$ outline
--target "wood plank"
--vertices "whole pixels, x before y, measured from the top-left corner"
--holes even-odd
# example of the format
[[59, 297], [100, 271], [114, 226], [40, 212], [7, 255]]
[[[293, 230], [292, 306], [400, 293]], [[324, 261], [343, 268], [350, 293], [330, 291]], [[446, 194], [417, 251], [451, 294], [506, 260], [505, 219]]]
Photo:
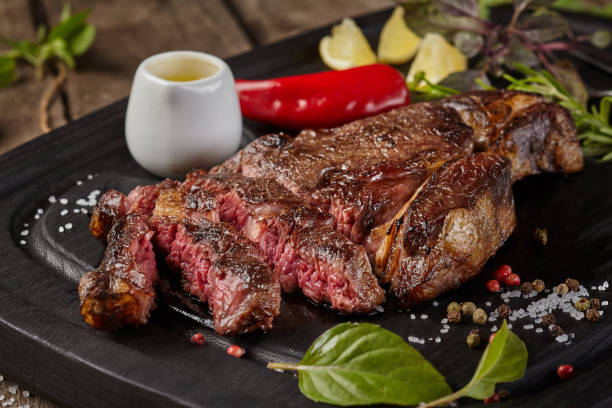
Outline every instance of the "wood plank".
[[[92, 0], [76, 0], [71, 2], [74, 12], [87, 8], [91, 9], [89, 21], [97, 27], [97, 37], [91, 49], [77, 60], [77, 70], [69, 74], [67, 88], [73, 118], [79, 117], [128, 95], [132, 77], [140, 61], [153, 54], [169, 50], [186, 49], [202, 51], [224, 57], [250, 50], [251, 43], [221, 0], [205, 0], [193, 1], [171, 0], [164, 1], [134, 0], [127, 2], [119, 0], [108, 0], [103, 2]], [[64, 0], [44, 0], [51, 21], [57, 21]]]
[[[45, 88], [52, 82], [53, 78], [48, 78], [42, 81], [36, 80], [34, 70], [29, 64], [23, 63], [17, 67], [17, 82], [5, 88], [0, 88], [0, 106], [2, 110], [0, 117], [0, 154], [41, 134], [39, 122], [39, 102]], [[26, 2], [22, 0], [2, 0], [0, 4], [0, 35], [19, 40], [34, 40], [35, 34], [30, 18], [30, 13]], [[64, 123], [63, 115], [63, 107], [58, 98], [52, 106], [51, 118], [55, 127]]]
[[327, 25], [338, 21], [345, 17], [353, 17], [393, 6], [396, 2], [392, 0], [336, 0], [332, 1], [326, 0], [289, 0], [285, 1], [269, 0], [228, 0], [236, 11], [240, 19], [259, 44], [264, 44], [280, 40], [310, 29]]

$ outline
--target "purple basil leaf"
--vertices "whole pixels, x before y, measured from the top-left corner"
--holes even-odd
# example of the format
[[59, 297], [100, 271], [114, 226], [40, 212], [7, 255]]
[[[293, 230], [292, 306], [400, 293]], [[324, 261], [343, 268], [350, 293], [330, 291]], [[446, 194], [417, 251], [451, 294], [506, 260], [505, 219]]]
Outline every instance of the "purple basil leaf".
[[476, 70], [467, 70], [465, 71], [457, 72], [451, 74], [439, 83], [439, 85], [451, 88], [463, 92], [480, 89], [479, 85], [476, 83], [476, 79], [479, 78], [486, 84], [491, 85], [486, 75], [483, 74], [482, 71]]
[[575, 100], [585, 105], [588, 99], [588, 93], [584, 83], [574, 65], [568, 60], [557, 60], [552, 66], [552, 74], [559, 82], [570, 94]]
[[470, 58], [478, 54], [482, 49], [484, 44], [484, 40], [483, 36], [477, 34], [472, 32], [466, 31], [459, 31], [454, 34], [453, 41], [454, 43], [461, 53]]
[[524, 17], [519, 21], [517, 28], [522, 31], [522, 35], [530, 41], [536, 43], [542, 43], [554, 40], [569, 32], [569, 26], [565, 18], [556, 12], [546, 11], [547, 12], [532, 14]]
[[405, 20], [408, 26], [418, 35], [422, 37], [431, 31], [452, 38], [452, 33], [462, 30], [471, 31], [481, 31], [486, 28], [483, 21], [468, 17], [456, 17], [441, 13], [429, 3], [417, 3], [410, 2], [404, 3], [405, 11]]
[[513, 69], [514, 63], [518, 63], [517, 62], [532, 68], [540, 66], [540, 61], [534, 52], [525, 47], [518, 39], [512, 38], [509, 45], [506, 53], [504, 57], [504, 63], [507, 68], [511, 70]]
[[516, 8], [522, 7], [523, 8], [529, 6], [539, 6], [544, 7], [552, 5], [557, 0], [513, 0], [513, 6]]
[[432, 0], [432, 2], [440, 12], [456, 17], [465, 17], [463, 16], [478, 17], [479, 15], [479, 9], [477, 0]]

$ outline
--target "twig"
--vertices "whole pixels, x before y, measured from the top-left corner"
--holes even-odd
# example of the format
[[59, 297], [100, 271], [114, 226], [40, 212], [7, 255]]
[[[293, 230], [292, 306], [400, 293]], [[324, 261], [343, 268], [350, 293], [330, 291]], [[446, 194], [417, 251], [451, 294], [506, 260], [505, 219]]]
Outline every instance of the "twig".
[[64, 64], [60, 62], [56, 62], [56, 65], [58, 73], [54, 80], [45, 90], [41, 98], [39, 107], [40, 119], [40, 124], [41, 130], [45, 133], [49, 132], [51, 129], [49, 125], [49, 107], [54, 97], [65, 80], [66, 76], [66, 68]]

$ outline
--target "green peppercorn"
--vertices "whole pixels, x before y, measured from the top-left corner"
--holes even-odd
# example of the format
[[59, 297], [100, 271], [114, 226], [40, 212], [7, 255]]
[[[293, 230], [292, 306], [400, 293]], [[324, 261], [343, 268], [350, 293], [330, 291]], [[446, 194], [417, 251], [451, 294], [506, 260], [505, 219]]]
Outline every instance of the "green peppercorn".
[[558, 325], [554, 324], [550, 327], [550, 331], [553, 336], [556, 337], [560, 336], [564, 334], [564, 330]]
[[533, 290], [533, 284], [530, 282], [523, 282], [520, 287], [521, 292], [525, 295], [529, 295]]
[[562, 283], [557, 286], [557, 293], [563, 295], [569, 292], [569, 287], [565, 284]]
[[537, 228], [534, 232], [534, 237], [541, 245], [546, 246], [548, 241], [548, 233], [546, 229], [541, 228]]
[[556, 320], [554, 315], [552, 314], [547, 314], [542, 317], [542, 325], [547, 327], [556, 323]]
[[474, 323], [479, 324], [477, 325], [482, 325], [486, 324], [487, 319], [487, 315], [485, 311], [483, 309], [479, 308], [474, 311], [472, 316]]
[[478, 348], [480, 345], [481, 341], [480, 332], [477, 330], [472, 330], [467, 337], [466, 340], [467, 345], [471, 348]]
[[601, 305], [600, 303], [600, 299], [596, 298], [592, 298], [590, 301], [590, 307], [596, 310], [600, 310]]
[[578, 280], [573, 279], [571, 278], [567, 278], [565, 282], [565, 286], [566, 284], [568, 288], [573, 291], [578, 291], [580, 286]]
[[508, 317], [510, 315], [511, 311], [510, 307], [506, 304], [501, 304], [497, 309], [497, 310], [499, 317], [504, 318]]
[[453, 311], [460, 312], [461, 310], [461, 309], [460, 305], [456, 302], [452, 302], [448, 304], [447, 309], [447, 313]]
[[461, 313], [457, 311], [451, 311], [447, 313], [447, 315], [448, 321], [451, 323], [459, 323], [461, 320]]
[[591, 308], [590, 308], [585, 313], [587, 320], [592, 321], [594, 322], [598, 320], [600, 316], [600, 312], [598, 310]]
[[537, 279], [532, 282], [533, 288], [535, 290], [539, 293], [543, 291], [545, 289], [545, 285], [544, 281], [540, 279]]
[[472, 302], [466, 302], [461, 304], [461, 311], [464, 316], [468, 317], [472, 316], [474, 312], [476, 309], [476, 305]]
[[575, 308], [580, 311], [583, 312], [590, 308], [590, 301], [587, 299], [583, 297], [577, 299], [574, 304]]

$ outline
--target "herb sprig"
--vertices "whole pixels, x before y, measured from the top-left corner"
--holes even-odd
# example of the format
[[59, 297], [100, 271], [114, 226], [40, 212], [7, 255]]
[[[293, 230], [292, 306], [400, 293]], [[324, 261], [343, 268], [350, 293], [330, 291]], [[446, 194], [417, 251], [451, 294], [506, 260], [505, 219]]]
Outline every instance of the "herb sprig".
[[0, 36], [0, 41], [11, 47], [6, 51], [0, 52], [0, 86], [10, 85], [16, 78], [16, 61], [23, 60], [33, 65], [36, 69], [36, 74], [39, 79], [44, 78], [45, 64], [49, 61], [61, 61], [71, 68], [75, 68], [75, 57], [84, 53], [90, 46], [94, 40], [96, 31], [93, 25], [85, 23], [90, 11], [87, 9], [71, 15], [70, 5], [66, 4], [62, 10], [59, 23], [49, 30], [43, 26], [38, 28], [36, 42], [26, 40], [20, 41]]
[[307, 397], [315, 401], [344, 406], [380, 404], [415, 405], [425, 401], [430, 401], [421, 407], [433, 407], [450, 403], [462, 397], [481, 399], [489, 397], [493, 394], [496, 383], [513, 381], [523, 377], [526, 368], [527, 352], [525, 344], [509, 330], [505, 319], [503, 325], [484, 351], [474, 375], [467, 385], [456, 392], [452, 391], [441, 374], [416, 350], [395, 334], [374, 324], [360, 323], [345, 323], [328, 330], [315, 340], [304, 356], [301, 362], [296, 364], [282, 363], [268, 363], [268, 369], [298, 370], [300, 391]]

